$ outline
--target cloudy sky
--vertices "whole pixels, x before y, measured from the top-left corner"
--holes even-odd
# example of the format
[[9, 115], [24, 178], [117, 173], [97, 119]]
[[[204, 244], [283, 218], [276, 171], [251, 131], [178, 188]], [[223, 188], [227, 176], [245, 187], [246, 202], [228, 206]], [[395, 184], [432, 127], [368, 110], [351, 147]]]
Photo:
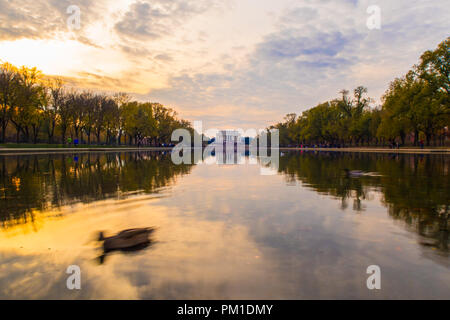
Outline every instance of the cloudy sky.
[[[370, 96], [378, 100], [393, 79], [405, 73], [416, 62], [423, 51], [434, 48], [450, 34], [450, 4], [448, 0], [294, 0], [34, 0], [0, 0], [0, 60], [19, 65], [36, 66], [47, 74], [60, 75], [79, 87], [97, 90], [130, 92], [138, 99], [156, 101], [175, 108], [181, 116], [190, 120], [203, 120], [205, 128], [263, 128], [292, 112], [300, 113], [320, 102], [335, 98], [342, 88], [352, 89], [359, 85], [368, 86]], [[376, 4], [381, 10], [381, 29], [370, 30], [366, 25], [369, 15], [366, 8]], [[80, 29], [69, 28], [74, 16], [66, 10], [74, 5], [80, 8]]]

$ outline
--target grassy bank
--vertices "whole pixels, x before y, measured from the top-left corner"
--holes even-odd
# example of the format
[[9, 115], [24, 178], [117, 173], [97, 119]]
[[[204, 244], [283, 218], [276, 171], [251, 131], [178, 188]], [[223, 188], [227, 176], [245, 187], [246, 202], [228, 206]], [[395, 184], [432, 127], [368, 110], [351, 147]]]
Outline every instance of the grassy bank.
[[331, 152], [343, 152], [366, 153], [381, 153], [404, 154], [431, 154], [429, 153], [438, 154], [450, 154], [450, 148], [443, 148], [439, 147], [433, 148], [423, 148], [425, 149], [408, 147], [399, 149], [383, 148], [358, 147], [346, 148], [286, 148], [280, 147], [280, 150], [290, 151], [299, 151], [312, 152], [316, 151]]
[[9, 147], [0, 147], [0, 156], [21, 155], [46, 154], [70, 153], [74, 154], [85, 153], [103, 153], [126, 152], [153, 151], [170, 151], [172, 148], [164, 147], [141, 147], [123, 146], [119, 147], [97, 146], [99, 147], [93, 146], [73, 147], [67, 146], [55, 147], [55, 145], [51, 145], [51, 147], [45, 147], [45, 145], [33, 145], [33, 147], [28, 148], [22, 145], [20, 145], [14, 148]]
[[54, 149], [59, 148], [63, 149], [66, 148], [70, 149], [74, 148], [78, 149], [101, 148], [135, 148], [134, 146], [130, 146], [122, 145], [121, 146], [115, 145], [80, 145], [74, 146], [76, 145], [50, 144], [38, 144], [18, 143], [8, 143], [4, 144], [0, 144], [0, 148], [13, 149]]
[[[169, 151], [173, 148], [167, 147], [149, 147], [123, 146], [86, 145], [75, 147], [66, 145], [32, 144], [0, 144], [0, 155], [12, 155], [19, 154], [23, 155], [27, 154], [46, 153], [76, 153], [99, 152], [116, 152], [155, 151]], [[422, 149], [418, 148], [408, 147], [397, 149], [369, 147], [334, 148], [310, 148], [280, 147], [279, 151], [292, 151], [315, 152], [335, 152], [358, 153], [380, 153], [403, 154], [446, 154], [450, 155], [450, 148], [432, 147]]]

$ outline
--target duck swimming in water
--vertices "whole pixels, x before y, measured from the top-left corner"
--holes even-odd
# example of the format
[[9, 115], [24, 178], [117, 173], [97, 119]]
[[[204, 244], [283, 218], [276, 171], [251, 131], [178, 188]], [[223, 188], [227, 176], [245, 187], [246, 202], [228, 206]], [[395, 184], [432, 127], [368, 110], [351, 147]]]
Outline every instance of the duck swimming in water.
[[135, 229], [130, 229], [124, 230], [114, 236], [108, 237], [104, 237], [103, 232], [100, 232], [99, 241], [103, 241], [103, 247], [105, 251], [119, 250], [123, 250], [129, 248], [141, 245], [149, 242], [149, 235], [155, 230], [152, 228], [139, 228]]
[[352, 170], [352, 171], [346, 168], [345, 170], [344, 168], [345, 173], [347, 177], [358, 177], [363, 176], [366, 174], [362, 171], [358, 170]]
[[129, 252], [138, 251], [144, 249], [148, 247], [152, 244], [152, 240], [149, 238], [150, 234], [154, 232], [155, 228], [137, 228], [135, 229], [127, 229], [120, 232], [116, 236], [105, 237], [102, 231], [101, 233], [100, 231], [98, 241], [103, 241], [103, 254], [99, 258], [101, 263], [103, 263], [105, 258], [108, 253], [115, 251]]

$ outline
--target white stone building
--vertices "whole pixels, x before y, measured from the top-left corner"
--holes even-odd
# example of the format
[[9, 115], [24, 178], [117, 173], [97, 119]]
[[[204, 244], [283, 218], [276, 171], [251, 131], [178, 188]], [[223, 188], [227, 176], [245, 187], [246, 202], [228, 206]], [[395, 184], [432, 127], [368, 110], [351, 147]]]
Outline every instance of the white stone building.
[[231, 145], [236, 144], [234, 145], [240, 144], [242, 143], [242, 139], [241, 135], [238, 131], [232, 130], [222, 130], [218, 132], [216, 136], [216, 140], [215, 140], [217, 144], [227, 144]]

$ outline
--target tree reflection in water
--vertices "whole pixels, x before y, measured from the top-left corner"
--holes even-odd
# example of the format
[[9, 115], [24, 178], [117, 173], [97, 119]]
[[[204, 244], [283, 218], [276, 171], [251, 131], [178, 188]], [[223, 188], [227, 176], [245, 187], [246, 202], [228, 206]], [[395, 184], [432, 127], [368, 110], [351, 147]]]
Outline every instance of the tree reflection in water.
[[[360, 214], [364, 214], [367, 200], [379, 195], [392, 218], [420, 236], [419, 242], [425, 247], [430, 247], [439, 254], [449, 256], [449, 214], [450, 194], [449, 177], [450, 157], [445, 155], [404, 155], [361, 153], [311, 152], [301, 153], [290, 152], [281, 154], [279, 172], [285, 176], [289, 186], [300, 181], [304, 187], [310, 188], [316, 192], [338, 198], [342, 210], [347, 209], [351, 201], [353, 210]], [[137, 153], [100, 153], [18, 156], [0, 156], [0, 227], [4, 229], [21, 224], [28, 224], [36, 228], [35, 218], [42, 213], [59, 214], [48, 209], [79, 203], [88, 203], [111, 198], [124, 199], [134, 194], [158, 194], [162, 188], [173, 184], [178, 176], [190, 173], [193, 165], [173, 165], [170, 155], [154, 152], [139, 152]], [[345, 169], [362, 171], [373, 174], [356, 177], [345, 175]]]
[[39, 214], [51, 208], [56, 208], [80, 202], [87, 203], [113, 198], [126, 198], [132, 194], [157, 194], [164, 187], [174, 184], [178, 176], [188, 174], [193, 166], [189, 165], [173, 165], [169, 154], [153, 152], [140, 152], [136, 153], [98, 153], [20, 156], [0, 156], [0, 227], [4, 229], [21, 224], [30, 224], [37, 229], [35, 222]]
[[[420, 244], [430, 247], [442, 254], [448, 256], [449, 250], [449, 226], [450, 182], [449, 175], [450, 157], [446, 155], [404, 155], [360, 153], [337, 153], [333, 152], [307, 153], [290, 152], [280, 157], [280, 173], [286, 175], [287, 183], [291, 185], [297, 181], [319, 193], [333, 196], [341, 200], [341, 209], [347, 209], [349, 200], [353, 200], [353, 210], [360, 213], [365, 210], [364, 201], [373, 197], [377, 193], [381, 194], [383, 203], [388, 207], [389, 215], [395, 220], [401, 222], [410, 230], [420, 235]], [[358, 177], [349, 177], [344, 173], [346, 168], [353, 170], [360, 170], [371, 174]]]

